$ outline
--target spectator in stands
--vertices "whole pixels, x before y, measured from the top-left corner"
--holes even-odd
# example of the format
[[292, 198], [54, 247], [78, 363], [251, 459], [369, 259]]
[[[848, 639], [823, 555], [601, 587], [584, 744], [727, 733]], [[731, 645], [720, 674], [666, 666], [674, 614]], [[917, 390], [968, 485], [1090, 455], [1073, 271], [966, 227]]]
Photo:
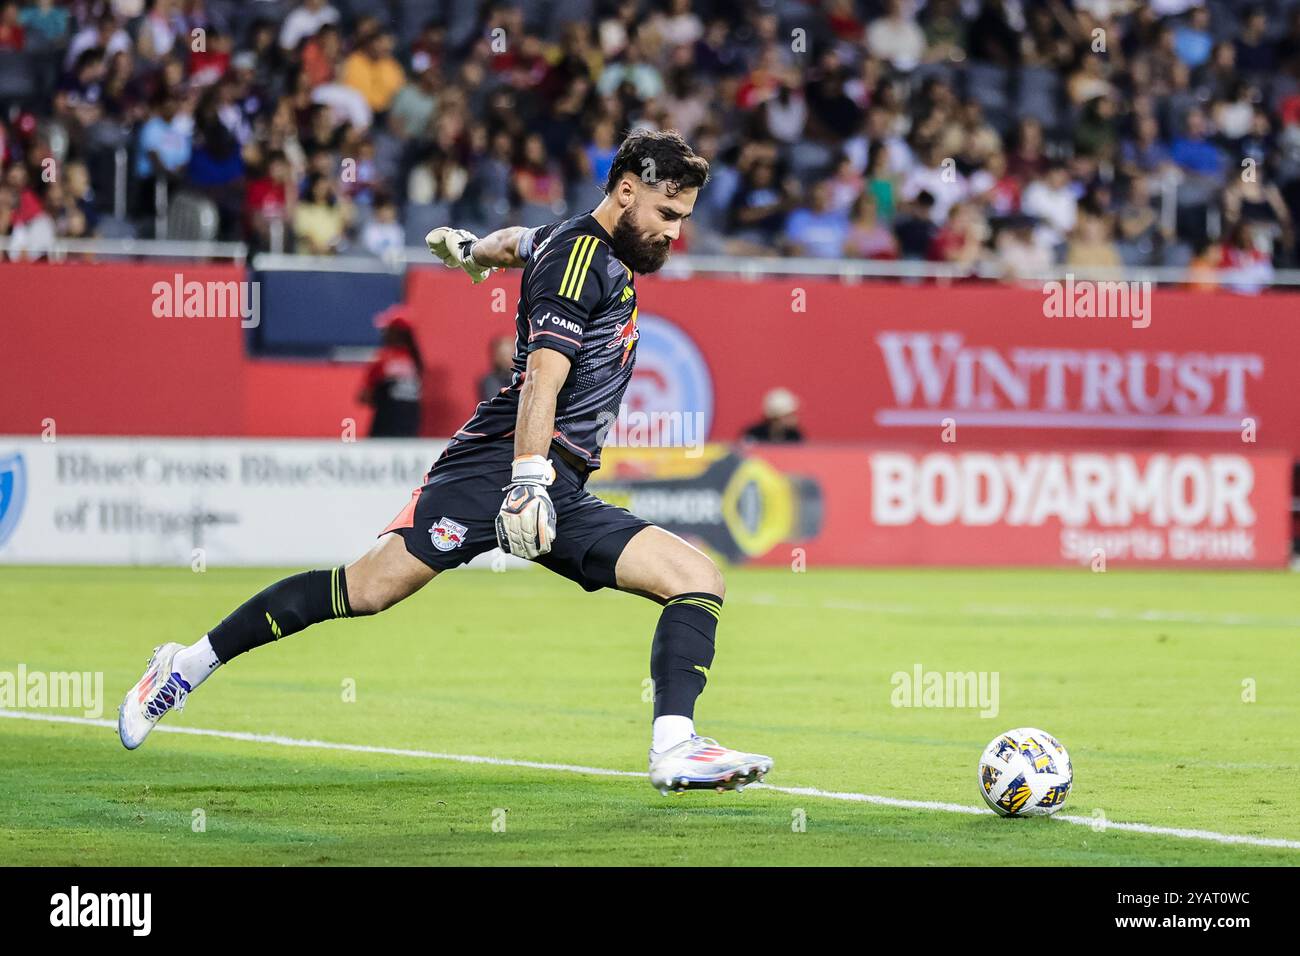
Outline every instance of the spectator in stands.
[[1272, 281], [1274, 272], [1270, 256], [1265, 249], [1266, 239], [1260, 236], [1256, 225], [1244, 220], [1237, 223], [1222, 247], [1222, 255], [1219, 265], [1219, 277], [1224, 286], [1233, 291], [1245, 294], [1256, 294]]
[[768, 443], [799, 443], [805, 440], [798, 421], [799, 402], [796, 396], [787, 389], [778, 387], [767, 392], [763, 400], [763, 420], [746, 429], [742, 436], [743, 440]]
[[361, 245], [370, 254], [380, 258], [391, 258], [401, 255], [405, 242], [404, 231], [398, 219], [397, 205], [389, 195], [381, 193], [375, 199], [372, 213], [362, 229]]
[[887, 61], [899, 72], [909, 72], [921, 63], [926, 50], [925, 34], [903, 7], [902, 0], [885, 0], [884, 15], [871, 22], [866, 31], [865, 44], [867, 51], [874, 57]]
[[792, 182], [778, 182], [776, 160], [764, 150], [756, 150], [750, 158], [741, 160], [742, 180], [734, 198], [730, 215], [732, 231], [743, 245], [741, 251], [747, 248], [757, 254], [769, 253], [790, 209], [796, 201], [796, 188]]
[[554, 207], [564, 199], [564, 183], [560, 168], [548, 155], [543, 138], [538, 134], [531, 134], [524, 141], [520, 155], [512, 173], [512, 183], [516, 194], [521, 202], [527, 205]]
[[1026, 117], [1020, 121], [1014, 138], [1015, 146], [1008, 158], [1008, 171], [1024, 184], [1046, 172], [1048, 160], [1044, 152], [1044, 137], [1042, 124], [1035, 117]]
[[0, 50], [22, 51], [26, 43], [26, 31], [21, 22], [19, 4], [13, 0], [6, 0], [0, 7]]
[[246, 189], [245, 168], [240, 144], [236, 136], [225, 125], [219, 112], [223, 90], [229, 90], [222, 83], [203, 94], [196, 110], [192, 148], [187, 169], [187, 179], [191, 189], [213, 201], [219, 211], [221, 239], [234, 240], [242, 217]]
[[1048, 247], [1037, 242], [1034, 237], [1035, 221], [1031, 216], [1017, 215], [1004, 219], [999, 228], [995, 242], [995, 268], [1004, 279], [1011, 281], [1038, 277], [1050, 270], [1053, 263], [1052, 253]]
[[64, 168], [64, 188], [68, 203], [75, 206], [85, 224], [87, 233], [93, 232], [97, 225], [100, 215], [87, 167], [82, 161], [67, 162]]
[[1222, 153], [1209, 139], [1208, 128], [1204, 114], [1200, 109], [1193, 109], [1187, 115], [1185, 121], [1185, 133], [1174, 140], [1171, 149], [1171, 159], [1180, 167], [1188, 172], [1209, 177], [1217, 177], [1223, 172], [1224, 160]]
[[1040, 241], [1052, 246], [1062, 243], [1076, 226], [1078, 201], [1068, 168], [1063, 163], [1052, 163], [1044, 176], [1031, 182], [1023, 192], [1021, 206], [1022, 212], [1041, 220], [1038, 236]]
[[489, 401], [503, 389], [509, 386], [513, 380], [514, 338], [507, 336], [499, 336], [492, 339], [489, 345], [490, 370], [479, 380], [478, 397], [479, 401]]
[[393, 55], [394, 41], [390, 33], [381, 31], [359, 40], [358, 49], [345, 59], [342, 71], [342, 81], [361, 93], [372, 111], [378, 115], [385, 114], [391, 106], [396, 95], [405, 83], [405, 74], [400, 64]]
[[373, 438], [416, 438], [420, 431], [422, 384], [424, 365], [412, 325], [407, 318], [403, 306], [395, 305], [376, 317], [375, 323], [382, 331], [381, 346], [375, 358], [367, 368], [358, 400], [374, 409], [369, 435]]
[[888, 142], [878, 141], [870, 146], [865, 176], [867, 189], [875, 199], [878, 216], [886, 223], [893, 223], [898, 193], [898, 176], [890, 169], [889, 162], [890, 156]]
[[[389, 5], [296, 1], [248, 5], [181, 0], [19, 0], [24, 49], [57, 50], [66, 70], [52, 99], [15, 123], [0, 163], [33, 166], [32, 128], [67, 145], [62, 160], [84, 161], [101, 187], [90, 202], [103, 214], [113, 208], [113, 157], [124, 135], [137, 145], [126, 188], [150, 196], [157, 169], [141, 143], [164, 136], [182, 154], [185, 118], [208, 89], [220, 88], [216, 112], [250, 168], [260, 171], [270, 153], [282, 153], [299, 185], [310, 170], [329, 177], [360, 203], [380, 191], [401, 197], [399, 219], [419, 218], [418, 205], [455, 203], [455, 215], [481, 229], [569, 214], [588, 203], [623, 131], [636, 126], [680, 127], [710, 159], [714, 173], [697, 209], [693, 249], [737, 255], [800, 250], [800, 244], [782, 242], [793, 209], [801, 229], [814, 208], [811, 184], [832, 177], [831, 209], [849, 214], [864, 190], [875, 198], [875, 219], [860, 223], [858, 250], [886, 249], [878, 229], [891, 228], [901, 256], [925, 258], [956, 201], [1000, 227], [1026, 197], [1058, 242], [1074, 232], [1058, 213], [1081, 201], [1119, 226], [1110, 230], [1125, 260], [1180, 264], [1206, 229], [1206, 211], [1243, 205], [1280, 267], [1295, 265], [1295, 246], [1282, 235], [1300, 212], [1300, 95], [1291, 90], [1300, 71], [1300, 10], [1279, 30], [1268, 16], [1274, 5], [1254, 4], [1235, 20], [1187, 0], [1079, 0], [1043, 3], [1004, 0], [802, 4], [794, 21], [764, 5], [709, 6], [700, 0], [615, 0], [590, 17], [566, 7], [563, 23], [525, 21], [530, 6], [487, 4], [477, 26], [452, 14], [429, 22], [412, 38], [405, 12], [392, 29], [369, 12]], [[278, 205], [262, 176], [222, 178], [231, 205]], [[1268, 200], [1245, 196], [1238, 181], [1242, 160], [1252, 160]], [[14, 0], [0, 0], [0, 44], [15, 47]], [[1069, 194], [1043, 186], [1053, 161], [1066, 167]], [[1157, 185], [1172, 215], [1153, 228], [1150, 205]], [[794, 52], [787, 30], [793, 22], [808, 28], [806, 52]], [[175, 128], [159, 116], [164, 96], [177, 101]], [[1144, 198], [1118, 217], [1137, 178]], [[202, 135], [204, 153], [190, 179], [203, 179], [210, 136]], [[153, 218], [152, 203], [131, 202], [137, 220]], [[499, 26], [514, 40], [494, 50], [491, 31]], [[356, 179], [337, 179], [344, 159], [355, 160]], [[1106, 53], [1091, 49], [1096, 27], [1106, 30]], [[261, 244], [270, 236], [246, 221], [245, 233]], [[338, 243], [366, 243], [346, 228]], [[165, 175], [185, 175], [173, 161]]]
[[1270, 253], [1277, 246], [1289, 253], [1294, 249], [1294, 233], [1291, 215], [1279, 190], [1267, 177], [1266, 171], [1260, 167], [1251, 167], [1249, 176], [1244, 175], [1230, 181], [1223, 193], [1223, 214], [1225, 231], [1232, 232], [1239, 224], [1248, 223], [1254, 227], [1253, 234], [1259, 246]]
[[158, 95], [153, 107], [153, 114], [141, 128], [136, 150], [136, 172], [141, 188], [140, 208], [152, 211], [154, 207], [155, 188], [158, 183], [173, 185], [178, 182], [190, 160], [192, 152], [193, 119], [181, 111], [181, 101], [171, 93], [163, 92]]
[[27, 49], [35, 51], [54, 49], [66, 42], [69, 29], [69, 11], [52, 0], [35, 0], [37, 1], [23, 8], [20, 15], [20, 22], [25, 31], [25, 41]]
[[932, 219], [937, 226], [945, 223], [953, 205], [967, 198], [968, 184], [965, 177], [957, 168], [955, 158], [947, 154], [936, 141], [924, 150], [925, 161], [914, 168], [901, 185], [900, 192], [902, 200], [911, 201], [923, 192], [928, 194], [935, 200], [931, 210]]
[[[250, 181], [244, 207], [246, 239], [257, 249], [270, 249], [275, 247], [271, 231], [277, 226], [284, 227], [293, 221], [297, 202], [296, 178], [284, 152], [278, 149], [267, 154], [261, 173]], [[286, 251], [282, 237], [279, 251]]]
[[15, 260], [39, 258], [47, 253], [56, 237], [55, 223], [38, 196], [31, 188], [27, 170], [24, 165], [15, 163], [9, 167], [4, 178], [9, 197], [7, 201], [10, 244], [10, 258]]
[[338, 72], [343, 48], [338, 26], [333, 23], [324, 23], [320, 29], [303, 44], [301, 52], [302, 71], [306, 76], [308, 85], [313, 89], [323, 84], [333, 81]]
[[439, 78], [432, 58], [428, 53], [418, 52], [412, 55], [412, 78], [404, 83], [393, 99], [389, 116], [390, 129], [399, 139], [422, 139], [428, 134], [437, 105]]
[[852, 218], [842, 253], [845, 257], [878, 260], [897, 260], [899, 253], [898, 243], [893, 233], [878, 215], [877, 200], [871, 192], [864, 192], [858, 197], [853, 210]]
[[1174, 30], [1174, 47], [1179, 59], [1189, 67], [1195, 69], [1208, 61], [1214, 42], [1214, 38], [1210, 31], [1210, 18], [1209, 11], [1203, 7], [1193, 9], [1188, 21]]
[[70, 67], [77, 63], [82, 54], [89, 50], [99, 48], [102, 57], [109, 58], [121, 51], [131, 51], [132, 43], [129, 34], [121, 28], [112, 12], [104, 12], [94, 24], [88, 24], [75, 34], [70, 43], [65, 58], [65, 66]]
[[1255, 6], [1248, 10], [1244, 18], [1240, 34], [1235, 43], [1235, 59], [1238, 69], [1245, 75], [1260, 78], [1265, 77], [1273, 73], [1278, 64], [1277, 44], [1269, 38], [1266, 12], [1261, 6]]
[[[187, 42], [192, 42], [183, 19], [176, 7], [175, 0], [150, 0], [147, 12], [136, 28], [136, 53], [139, 59], [146, 63], [157, 63], [170, 54], [182, 35]], [[203, 36], [204, 46], [208, 37]]]
[[90, 127], [101, 118], [105, 104], [104, 78], [105, 70], [102, 51], [97, 48], [87, 50], [79, 57], [73, 71], [63, 76], [59, 82], [52, 106], [53, 115], [68, 127], [74, 135], [78, 135]]
[[821, 258], [838, 258], [842, 256], [850, 228], [849, 218], [845, 211], [834, 209], [831, 204], [831, 184], [829, 180], [821, 180], [811, 187], [808, 204], [795, 209], [787, 218], [784, 229], [784, 240], [787, 250], [794, 255]]
[[933, 217], [934, 198], [926, 191], [922, 191], [913, 201], [903, 204], [895, 221], [894, 230], [898, 240], [901, 254], [904, 259], [925, 259], [930, 251], [933, 240], [938, 230]]
[[1153, 116], [1144, 116], [1137, 120], [1136, 134], [1133, 138], [1123, 141], [1120, 152], [1121, 169], [1128, 177], [1138, 177], [1144, 174], [1163, 171], [1171, 166], [1173, 162], [1169, 150], [1161, 140], [1159, 134], [1159, 124]]
[[1123, 265], [1117, 245], [1111, 237], [1111, 225], [1105, 217], [1088, 213], [1078, 216], [1077, 225], [1068, 243], [1065, 261], [1066, 267], [1098, 267], [1118, 269]]
[[334, 254], [344, 242], [346, 229], [352, 220], [352, 210], [350, 204], [339, 198], [331, 178], [319, 172], [313, 172], [309, 177], [305, 194], [297, 206], [293, 218], [293, 229], [301, 253], [321, 256]]
[[982, 167], [974, 171], [970, 178], [971, 197], [993, 217], [1003, 217], [1013, 215], [1019, 211], [1021, 199], [1021, 182], [1008, 172], [1006, 155], [1000, 151], [989, 155]]
[[1132, 264], [1151, 264], [1155, 261], [1153, 257], [1160, 245], [1173, 237], [1165, 235], [1151, 197], [1150, 180], [1144, 176], [1137, 176], [1129, 180], [1126, 197], [1116, 213], [1120, 253], [1123, 259]]
[[927, 258], [933, 261], [955, 266], [959, 272], [967, 274], [974, 272], [982, 255], [983, 244], [988, 228], [986, 223], [973, 203], [957, 202], [951, 208], [948, 219], [935, 234], [927, 251]]
[[649, 62], [644, 51], [645, 42], [639, 33], [628, 41], [619, 60], [606, 66], [597, 82], [597, 89], [600, 94], [606, 96], [614, 93], [626, 84], [634, 94], [642, 100], [649, 100], [661, 96], [665, 89], [662, 75], [654, 64]]
[[338, 11], [323, 0], [304, 0], [301, 4], [292, 10], [285, 19], [280, 29], [279, 40], [281, 48], [287, 51], [296, 50], [303, 40], [316, 35], [324, 25], [337, 23], [339, 19]]

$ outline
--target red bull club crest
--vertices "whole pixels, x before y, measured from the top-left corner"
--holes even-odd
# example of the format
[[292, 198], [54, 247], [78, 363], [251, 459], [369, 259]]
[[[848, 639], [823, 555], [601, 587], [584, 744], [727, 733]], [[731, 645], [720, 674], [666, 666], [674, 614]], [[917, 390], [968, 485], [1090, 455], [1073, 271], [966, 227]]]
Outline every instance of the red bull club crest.
[[443, 516], [429, 530], [434, 547], [441, 551], [449, 551], [460, 546], [464, 543], [467, 531], [466, 527]]

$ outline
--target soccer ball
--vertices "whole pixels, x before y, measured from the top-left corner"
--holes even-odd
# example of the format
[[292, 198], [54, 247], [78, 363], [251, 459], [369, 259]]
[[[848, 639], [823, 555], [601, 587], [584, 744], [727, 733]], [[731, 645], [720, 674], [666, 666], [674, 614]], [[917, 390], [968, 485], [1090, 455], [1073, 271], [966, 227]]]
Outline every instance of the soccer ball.
[[1001, 734], [986, 747], [979, 761], [978, 776], [980, 793], [991, 809], [1001, 816], [1025, 817], [1050, 815], [1060, 809], [1069, 794], [1073, 778], [1072, 766], [1067, 751], [1053, 736], [1037, 728], [1017, 728]]

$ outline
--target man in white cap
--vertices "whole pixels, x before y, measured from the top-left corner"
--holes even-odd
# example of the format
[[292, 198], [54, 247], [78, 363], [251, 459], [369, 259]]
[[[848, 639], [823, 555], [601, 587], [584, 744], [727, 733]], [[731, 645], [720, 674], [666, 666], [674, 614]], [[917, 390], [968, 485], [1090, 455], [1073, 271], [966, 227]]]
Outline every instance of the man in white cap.
[[795, 443], [805, 440], [798, 424], [799, 401], [797, 397], [786, 388], [778, 387], [767, 392], [763, 401], [764, 420], [748, 428], [743, 435], [744, 440], [774, 443]]

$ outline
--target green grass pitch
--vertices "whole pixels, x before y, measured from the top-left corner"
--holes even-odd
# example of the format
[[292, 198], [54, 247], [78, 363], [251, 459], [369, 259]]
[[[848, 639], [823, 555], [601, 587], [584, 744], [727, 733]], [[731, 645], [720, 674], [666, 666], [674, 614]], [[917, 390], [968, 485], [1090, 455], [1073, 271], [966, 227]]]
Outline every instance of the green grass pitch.
[[[1300, 848], [1228, 843], [1105, 827], [1103, 821], [1300, 841], [1298, 587], [1290, 573], [1159, 573], [1113, 569], [1103, 574], [1079, 571], [731, 571], [711, 681], [697, 711], [698, 732], [775, 757], [771, 785], [980, 806], [974, 766], [984, 745], [1005, 728], [1040, 725], [1070, 748], [1076, 784], [1062, 814], [1097, 819], [1096, 826], [850, 801], [764, 789], [661, 797], [643, 779], [160, 732], [129, 754], [110, 728], [43, 719], [72, 711], [26, 710], [36, 720], [0, 718], [0, 865], [408, 864], [1297, 865]], [[324, 624], [248, 655], [213, 676], [165, 726], [644, 772], [651, 708], [642, 698], [656, 606], [612, 591], [591, 595], [539, 569], [448, 573], [411, 600], [375, 618]], [[192, 640], [252, 593], [284, 573], [273, 570], [72, 569], [0, 567], [0, 671], [103, 671], [107, 720], [156, 644]], [[998, 715], [981, 718], [978, 708], [896, 707], [892, 674], [925, 670], [998, 672]]]

